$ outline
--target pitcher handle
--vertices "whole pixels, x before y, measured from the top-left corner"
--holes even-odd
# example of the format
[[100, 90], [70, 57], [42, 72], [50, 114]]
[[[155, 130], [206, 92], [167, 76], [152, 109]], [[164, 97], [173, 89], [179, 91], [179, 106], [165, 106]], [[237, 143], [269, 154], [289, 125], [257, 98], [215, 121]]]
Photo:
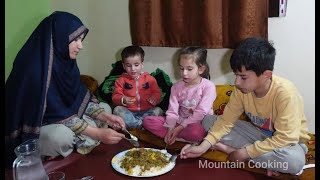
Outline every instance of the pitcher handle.
[[17, 170], [17, 168], [23, 160], [20, 155], [19, 157], [17, 157], [13, 163], [13, 180], [18, 180], [17, 172], [16, 168]]

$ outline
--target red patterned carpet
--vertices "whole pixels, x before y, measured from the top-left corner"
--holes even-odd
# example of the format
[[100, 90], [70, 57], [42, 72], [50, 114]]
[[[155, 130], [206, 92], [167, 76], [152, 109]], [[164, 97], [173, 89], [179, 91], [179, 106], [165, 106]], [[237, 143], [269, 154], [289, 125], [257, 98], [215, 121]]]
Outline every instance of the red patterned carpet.
[[[122, 140], [119, 144], [109, 145], [102, 144], [95, 148], [92, 152], [87, 155], [81, 155], [75, 152], [65, 158], [61, 157], [48, 161], [44, 162], [44, 166], [47, 173], [58, 170], [66, 173], [66, 180], [73, 180], [81, 177], [90, 175], [95, 177], [94, 180], [115, 179], [135, 179], [127, 175], [123, 175], [113, 169], [111, 165], [111, 159], [117, 154], [125, 150], [133, 148], [129, 142]], [[261, 169], [245, 168], [241, 169], [233, 168], [227, 168], [207, 166], [207, 168], [203, 167], [199, 167], [199, 163], [204, 163], [207, 159], [207, 163], [211, 163], [226, 160], [226, 154], [216, 151], [209, 151], [200, 158], [190, 159], [178, 159], [175, 167], [167, 173], [160, 176], [153, 177], [153, 179], [164, 179], [168, 180], [173, 179], [211, 179], [216, 178], [228, 180], [229, 179], [272, 179], [271, 177], [267, 177], [265, 169]], [[138, 136], [141, 141], [140, 143], [142, 147], [148, 147], [162, 149], [164, 145], [163, 141], [145, 131], [141, 131], [133, 130], [132, 133]], [[301, 176], [282, 175], [279, 177], [273, 177], [273, 179], [315, 179], [315, 168], [305, 170]], [[177, 153], [184, 144], [178, 142], [167, 148], [170, 153]], [[309, 146], [310, 153], [309, 163], [314, 163], [314, 143], [310, 142]], [[7, 169], [5, 173], [5, 180], [12, 180], [12, 171]]]

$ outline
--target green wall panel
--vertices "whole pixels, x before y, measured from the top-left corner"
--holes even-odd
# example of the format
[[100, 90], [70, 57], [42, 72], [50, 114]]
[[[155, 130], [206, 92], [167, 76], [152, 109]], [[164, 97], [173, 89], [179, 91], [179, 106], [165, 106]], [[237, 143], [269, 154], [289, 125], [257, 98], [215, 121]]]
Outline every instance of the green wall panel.
[[51, 1], [47, 0], [5, 0], [5, 80], [9, 75], [12, 68], [12, 64], [17, 54], [20, 49], [43, 18], [47, 16], [51, 13]]

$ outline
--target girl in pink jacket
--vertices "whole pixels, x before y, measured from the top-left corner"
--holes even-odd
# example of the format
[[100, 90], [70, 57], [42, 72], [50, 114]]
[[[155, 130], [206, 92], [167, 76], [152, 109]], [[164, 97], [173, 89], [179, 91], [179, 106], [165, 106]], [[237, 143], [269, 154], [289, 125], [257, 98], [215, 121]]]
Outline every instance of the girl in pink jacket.
[[148, 116], [144, 118], [143, 125], [145, 129], [158, 136], [164, 139], [165, 142], [170, 145], [174, 143], [176, 140], [196, 142], [200, 142], [205, 137], [206, 133], [205, 129], [200, 123], [207, 114], [213, 115], [213, 110], [212, 105], [216, 97], [216, 93], [215, 84], [209, 80], [210, 78], [209, 71], [209, 67], [206, 61], [207, 55], [207, 50], [199, 47], [187, 47], [180, 50], [178, 62], [180, 70], [181, 79], [172, 86], [170, 98], [169, 107], [166, 113], [166, 117], [158, 116]]

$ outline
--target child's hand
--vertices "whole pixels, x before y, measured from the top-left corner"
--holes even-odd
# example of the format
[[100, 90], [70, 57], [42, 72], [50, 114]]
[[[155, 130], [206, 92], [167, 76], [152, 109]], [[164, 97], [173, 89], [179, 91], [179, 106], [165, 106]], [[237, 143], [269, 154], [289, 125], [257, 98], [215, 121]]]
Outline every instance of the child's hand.
[[169, 128], [169, 129], [165, 137], [164, 138], [164, 142], [165, 142], [170, 145], [174, 143], [176, 140], [177, 134], [175, 132], [175, 128]]
[[180, 125], [172, 129], [170, 129], [165, 137], [165, 142], [170, 145], [174, 143], [176, 139], [176, 138], [180, 133], [183, 129], [183, 126]]
[[169, 143], [172, 141], [173, 137], [172, 138], [173, 132], [173, 128], [169, 128], [167, 134], [166, 134], [164, 139], [165, 143], [170, 144], [168, 145], [172, 145]]
[[125, 96], [124, 99], [124, 104], [131, 104], [135, 102], [136, 100], [136, 98], [134, 97], [129, 97]]
[[180, 153], [180, 155], [181, 159], [192, 158], [201, 156], [204, 153], [211, 147], [211, 145], [208, 141], [204, 140], [201, 144], [196, 146], [197, 145], [192, 145], [188, 144], [183, 147]]
[[156, 106], [157, 104], [156, 98], [155, 100], [153, 97], [152, 97], [151, 97], [147, 100], [151, 105]]

